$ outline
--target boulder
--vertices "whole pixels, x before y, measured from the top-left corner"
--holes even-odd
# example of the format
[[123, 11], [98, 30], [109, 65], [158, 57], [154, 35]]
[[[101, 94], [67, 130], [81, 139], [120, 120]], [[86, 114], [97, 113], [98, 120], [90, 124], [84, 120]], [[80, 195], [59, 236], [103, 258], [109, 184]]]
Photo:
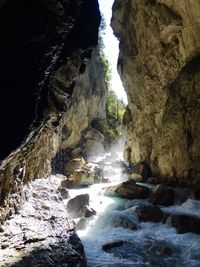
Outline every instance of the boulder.
[[90, 185], [94, 184], [95, 180], [95, 175], [89, 170], [87, 170], [83, 168], [75, 170], [71, 176], [70, 177], [73, 181], [75, 185]]
[[64, 180], [61, 182], [61, 187], [71, 189], [76, 187], [75, 183], [74, 182], [71, 178], [68, 178]]
[[85, 159], [84, 161], [83, 157], [78, 157], [76, 158], [75, 158], [66, 163], [65, 168], [65, 174], [68, 176], [72, 174], [75, 170], [80, 168], [86, 164]]
[[124, 243], [124, 241], [122, 240], [118, 240], [116, 241], [110, 242], [103, 245], [102, 248], [102, 249], [106, 252], [113, 248], [117, 247], [121, 247]]
[[176, 228], [176, 229], [179, 234], [188, 232], [192, 232], [198, 234], [200, 234], [200, 218], [195, 217], [187, 215], [173, 214], [167, 220], [167, 224], [171, 226]]
[[87, 205], [84, 205], [80, 212], [80, 213], [83, 217], [88, 218], [94, 215], [96, 215], [96, 211]]
[[93, 170], [95, 175], [95, 183], [98, 183], [102, 181], [103, 177], [103, 169], [99, 167], [95, 166]]
[[111, 186], [106, 188], [104, 188], [104, 195], [112, 197], [120, 197], [130, 199], [143, 199], [147, 198], [149, 193], [149, 189], [143, 186], [139, 185], [137, 185], [134, 181], [130, 180], [127, 181], [115, 186]]
[[120, 227], [132, 230], [137, 230], [138, 228], [138, 226], [129, 219], [125, 217], [121, 216], [120, 216], [116, 218], [115, 218], [113, 222], [112, 223], [113, 226], [116, 227]]
[[175, 194], [174, 190], [173, 189], [163, 185], [157, 185], [151, 192], [149, 198], [150, 202], [155, 205], [158, 205], [169, 206], [174, 204]]
[[89, 205], [89, 195], [87, 194], [83, 194], [79, 195], [69, 200], [67, 204], [67, 208], [66, 206], [68, 212], [75, 217], [80, 217], [82, 211], [85, 205]]
[[58, 189], [63, 199], [67, 199], [69, 194], [68, 190], [66, 188], [62, 187], [61, 187]]
[[136, 212], [139, 219], [141, 221], [148, 222], [146, 221], [155, 222], [160, 222], [163, 218], [164, 214], [160, 208], [156, 206], [145, 206], [141, 207], [137, 207], [135, 211]]
[[129, 179], [131, 179], [136, 182], [140, 182], [144, 181], [141, 175], [136, 173], [133, 173], [129, 175]]

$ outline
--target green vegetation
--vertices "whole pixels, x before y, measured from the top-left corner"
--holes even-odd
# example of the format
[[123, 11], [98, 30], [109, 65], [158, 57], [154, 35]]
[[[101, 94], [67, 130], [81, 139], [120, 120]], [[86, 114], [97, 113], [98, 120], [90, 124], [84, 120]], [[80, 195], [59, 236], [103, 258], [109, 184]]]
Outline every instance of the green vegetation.
[[123, 101], [118, 99], [116, 93], [111, 89], [108, 90], [107, 105], [107, 114], [109, 118], [111, 118], [115, 119], [120, 123], [122, 122], [125, 110], [125, 106], [126, 107]]
[[101, 21], [101, 22], [99, 30], [98, 45], [98, 49], [102, 64], [103, 64], [105, 73], [105, 80], [108, 84], [111, 80], [111, 71], [110, 66], [108, 60], [105, 55], [104, 52], [105, 44], [104, 46], [103, 37], [104, 33], [105, 35], [105, 30], [106, 26], [105, 19], [102, 14]]

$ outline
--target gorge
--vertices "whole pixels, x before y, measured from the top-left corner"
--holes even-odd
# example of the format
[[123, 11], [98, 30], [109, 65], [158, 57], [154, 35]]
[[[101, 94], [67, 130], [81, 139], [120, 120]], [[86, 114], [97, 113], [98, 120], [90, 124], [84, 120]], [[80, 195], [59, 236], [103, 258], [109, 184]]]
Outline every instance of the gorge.
[[[0, 214], [1, 266], [101, 266], [176, 266], [200, 266], [198, 251], [200, 244], [200, 218], [199, 214], [200, 184], [200, 111], [199, 107], [200, 91], [199, 69], [200, 31], [199, 11], [200, 5], [198, 0], [114, 0], [111, 25], [119, 43], [118, 71], [127, 94], [128, 102], [123, 119], [123, 130], [126, 140], [124, 149], [124, 138], [118, 148], [111, 151], [112, 145], [116, 142], [121, 126], [118, 120], [108, 115], [108, 97], [109, 87], [107, 63], [98, 44], [98, 34], [101, 18], [97, 0], [37, 0], [33, 1], [17, 0], [0, 1], [1, 38], [0, 49], [1, 114], [2, 119], [0, 153]], [[92, 204], [90, 193], [100, 202], [96, 209]], [[121, 157], [124, 150], [125, 160]], [[106, 200], [110, 205], [103, 205]], [[77, 198], [76, 204], [71, 204]], [[77, 215], [72, 214], [77, 210]]]

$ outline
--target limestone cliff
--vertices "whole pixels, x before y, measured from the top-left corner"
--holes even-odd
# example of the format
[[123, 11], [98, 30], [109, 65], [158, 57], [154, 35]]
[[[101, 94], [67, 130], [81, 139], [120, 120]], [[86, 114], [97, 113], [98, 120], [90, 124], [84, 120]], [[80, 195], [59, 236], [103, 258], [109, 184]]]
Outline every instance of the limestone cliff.
[[61, 173], [65, 175], [65, 167], [67, 162], [76, 155], [88, 155], [94, 152], [96, 153], [104, 151], [105, 142], [105, 138], [102, 133], [93, 128], [95, 123], [99, 123], [103, 124], [106, 122], [107, 118], [106, 110], [108, 86], [106, 79], [107, 70], [105, 66], [104, 58], [99, 45], [93, 50], [91, 58], [86, 65], [86, 71], [77, 80], [72, 95], [69, 100], [69, 106], [62, 119], [60, 132], [61, 134], [61, 144], [58, 152], [52, 161], [52, 173]]
[[100, 22], [100, 14], [97, 0], [58, 1], [54, 0], [18, 0], [14, 1], [8, 0], [0, 3], [0, 31], [1, 35], [0, 52], [0, 58], [1, 110], [2, 126], [1, 130], [0, 155], [0, 185], [1, 189], [0, 204], [0, 221], [17, 211], [20, 207], [23, 194], [23, 185], [32, 179], [49, 175], [51, 170], [51, 160], [59, 148], [61, 139], [62, 118], [69, 106], [69, 99], [72, 94], [76, 79], [84, 72], [87, 59], [91, 57], [91, 48], [97, 45], [98, 37], [98, 29]]
[[118, 63], [118, 69], [128, 96], [128, 105], [124, 119], [124, 126], [127, 138], [125, 154], [130, 163], [145, 162], [150, 166], [153, 173], [165, 179], [177, 180], [177, 183], [188, 185], [200, 185], [200, 69], [200, 2], [196, 0], [184, 0], [180, 1], [166, 0], [116, 0], [113, 7], [112, 27], [120, 42], [120, 51]]
[[74, 148], [79, 142], [83, 136], [83, 131], [90, 127], [93, 120], [106, 120], [106, 112], [107, 90], [107, 84], [105, 80], [105, 67], [100, 54], [99, 47], [93, 50], [91, 59], [86, 65], [86, 70], [84, 74], [80, 76], [76, 83], [74, 90], [69, 102], [69, 110], [65, 114], [63, 121], [63, 137], [62, 148]]

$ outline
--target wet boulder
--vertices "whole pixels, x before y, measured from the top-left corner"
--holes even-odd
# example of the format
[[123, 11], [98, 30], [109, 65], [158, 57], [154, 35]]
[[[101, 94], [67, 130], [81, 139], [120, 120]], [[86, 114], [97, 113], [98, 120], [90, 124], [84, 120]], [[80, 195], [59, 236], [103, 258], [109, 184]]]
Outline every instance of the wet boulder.
[[167, 224], [175, 228], [179, 234], [190, 232], [197, 233], [195, 234], [200, 234], [200, 218], [195, 217], [187, 215], [176, 214], [172, 214], [167, 220]]
[[78, 169], [74, 171], [70, 178], [71, 178], [71, 179], [74, 183], [76, 185], [81, 185], [79, 186], [86, 185], [90, 185], [94, 184], [95, 180], [95, 175], [94, 173], [89, 170], [91, 169], [82, 168], [80, 169]]
[[95, 183], [99, 183], [102, 182], [102, 181], [104, 177], [103, 170], [104, 169], [97, 166], [95, 166], [93, 170], [95, 177]]
[[150, 202], [155, 205], [169, 206], [174, 204], [175, 196], [175, 192], [172, 188], [159, 184], [161, 185], [157, 185], [151, 192], [149, 198]]
[[149, 193], [149, 189], [143, 186], [139, 185], [137, 185], [134, 181], [130, 180], [127, 181], [115, 186], [111, 186], [106, 188], [104, 188], [104, 195], [112, 197], [120, 197], [130, 199], [143, 199], [147, 198]]
[[124, 242], [123, 240], [116, 240], [116, 241], [105, 243], [102, 247], [102, 249], [106, 252], [114, 248], [123, 246]]
[[164, 214], [160, 208], [154, 205], [152, 206], [141, 206], [136, 208], [135, 211], [140, 221], [141, 221], [148, 222], [146, 221], [155, 222], [159, 222], [163, 219], [164, 215]]
[[67, 178], [61, 182], [61, 187], [71, 189], [76, 187], [76, 185], [74, 181], [70, 178]]
[[94, 215], [96, 215], [96, 211], [92, 208], [87, 205], [84, 205], [81, 210], [80, 213], [83, 217], [88, 218]]
[[69, 193], [67, 189], [63, 187], [59, 187], [59, 189], [58, 189], [63, 199], [67, 199], [69, 194]]
[[79, 195], [69, 200], [67, 204], [67, 208], [66, 206], [68, 212], [74, 217], [80, 217], [82, 211], [85, 205], [89, 205], [89, 195], [87, 194], [83, 194]]
[[68, 176], [74, 173], [75, 170], [80, 168], [84, 166], [86, 163], [84, 159], [82, 158], [84, 157], [79, 157], [75, 158], [66, 163], [65, 168], [65, 175]]
[[139, 227], [133, 222], [129, 219], [123, 216], [118, 216], [120, 217], [115, 218], [112, 223], [113, 226], [116, 227], [121, 227], [127, 229], [133, 230], [137, 230]]

